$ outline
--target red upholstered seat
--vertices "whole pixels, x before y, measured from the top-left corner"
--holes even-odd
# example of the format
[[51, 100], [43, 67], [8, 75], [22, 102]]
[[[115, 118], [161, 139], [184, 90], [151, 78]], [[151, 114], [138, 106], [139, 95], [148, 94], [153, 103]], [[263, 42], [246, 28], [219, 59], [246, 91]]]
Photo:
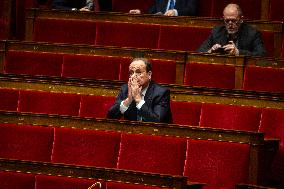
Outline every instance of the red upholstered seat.
[[18, 104], [18, 100], [19, 92], [18, 90], [10, 89], [1, 88], [0, 91], [0, 99], [3, 99], [1, 100], [0, 101], [0, 110], [9, 111], [17, 111]]
[[205, 183], [204, 189], [229, 188], [233, 189], [236, 183], [244, 183], [248, 182], [249, 162], [249, 157], [250, 149], [248, 144], [233, 143], [227, 142], [212, 141], [200, 140], [188, 140], [187, 149], [187, 154], [184, 173], [184, 176], [188, 176], [190, 181], [195, 182]]
[[225, 65], [211, 64], [195, 63], [191, 63], [191, 62], [186, 64], [184, 82], [185, 85], [196, 86], [212, 87], [230, 89], [234, 89], [235, 87], [235, 69], [233, 65]]
[[267, 52], [266, 56], [274, 57], [272, 56], [274, 56], [274, 52], [276, 49], [274, 47], [274, 33], [272, 32], [267, 31], [263, 31], [261, 32], [263, 41]]
[[271, 170], [269, 170], [268, 174], [270, 179], [276, 180], [284, 186], [284, 110], [282, 109], [276, 109], [264, 108], [262, 114], [260, 127], [259, 131], [264, 133], [266, 138], [276, 138], [280, 139], [280, 147], [272, 164]]
[[284, 35], [283, 35], [282, 39], [283, 37], [282, 42], [281, 56], [280, 58], [284, 58]]
[[64, 43], [85, 44], [94, 44], [96, 35], [96, 22], [89, 21], [83, 20], [71, 20], [69, 19], [65, 20], [61, 19], [55, 19], [39, 18], [35, 20], [34, 25], [33, 41], [38, 41], [60, 43]]
[[284, 17], [283, 6], [284, 8], [284, 1], [282, 0], [270, 0], [269, 18], [270, 20], [279, 21], [283, 21]]
[[261, 113], [261, 109], [259, 108], [252, 107], [248, 106], [226, 105], [222, 104], [213, 104], [205, 103], [207, 104], [202, 104], [200, 120], [200, 126], [203, 127], [221, 128], [239, 130], [254, 131], [258, 131], [259, 126], [260, 122]]
[[81, 104], [79, 114], [79, 116], [84, 117], [104, 118], [106, 118], [107, 113], [108, 109], [112, 106], [115, 101], [115, 97], [113, 96], [82, 96], [81, 99]]
[[51, 158], [51, 154], [53, 142], [53, 128], [46, 127], [30, 126], [25, 126], [27, 125], [22, 126], [13, 124], [0, 124], [0, 157], [5, 158], [25, 160], [38, 161], [50, 162]]
[[178, 124], [194, 126], [198, 126], [199, 124], [201, 109], [201, 103], [188, 102], [172, 101], [171, 102], [171, 107], [173, 119], [173, 123]]
[[62, 71], [62, 67], [63, 57], [61, 54], [47, 53], [38, 52], [16, 51], [7, 51], [5, 62], [4, 72], [6, 73], [19, 74], [42, 75], [55, 76], [60, 76]]
[[119, 150], [120, 140], [120, 134], [113, 132], [109, 132], [90, 130], [77, 129], [59, 128], [55, 128], [55, 133], [54, 146], [52, 156], [52, 163], [63, 163], [70, 164], [83, 165], [103, 167], [115, 168], [117, 163], [117, 159]]
[[252, 67], [248, 66], [245, 68], [244, 77], [244, 84], [243, 88], [246, 90], [264, 91], [275, 92], [284, 92], [284, 69], [282, 68], [262, 67]]
[[[175, 84], [176, 78], [176, 62], [173, 60], [168, 60], [156, 59], [152, 59], [154, 60], [150, 60], [150, 61], [152, 65], [152, 80], [153, 80], [158, 83]], [[129, 66], [131, 62], [130, 60], [128, 61], [126, 61], [122, 62], [121, 67], [120, 80], [128, 81], [129, 75], [128, 77]]]
[[130, 0], [112, 0], [112, 11], [117, 12], [129, 12], [129, 10], [134, 9], [140, 9], [144, 14], [147, 13], [148, 13], [148, 9], [154, 4], [154, 0], [134, 0], [136, 1]]
[[[255, 0], [213, 0], [212, 8], [212, 12], [211, 16], [213, 17], [217, 17], [222, 18], [223, 16], [223, 10], [227, 4], [231, 3], [235, 3], [239, 5], [242, 9], [245, 18], [250, 19], [259, 20], [261, 17], [261, 2], [263, 1]], [[254, 11], [251, 11], [252, 10]]]
[[27, 174], [12, 172], [7, 172], [1, 171], [0, 174], [0, 188], [3, 189], [35, 189], [35, 176], [31, 174]]
[[[56, 189], [54, 188], [63, 189], [86, 189], [96, 182], [95, 180], [87, 179], [71, 178], [59, 176], [50, 176], [40, 175], [36, 175], [35, 180], [36, 181], [35, 183], [36, 189]], [[97, 186], [92, 189], [99, 189], [99, 186]], [[105, 187], [103, 183], [101, 189], [104, 189]]]
[[100, 56], [96, 56], [76, 55], [65, 55], [63, 59], [62, 76], [65, 77], [89, 78], [94, 79], [102, 79], [117, 80], [119, 79], [120, 69], [120, 65], [121, 61], [127, 61], [130, 59], [121, 57]]
[[50, 92], [32, 91], [21, 91], [20, 90], [18, 111], [21, 112], [43, 113], [48, 114], [56, 114], [65, 115], [78, 116], [79, 114], [80, 100], [80, 96], [75, 94], [57, 93]]
[[162, 187], [147, 186], [143, 185], [131, 184], [118, 183], [114, 182], [108, 182], [106, 183], [107, 189], [168, 189], [168, 187], [164, 187], [160, 188]]
[[9, 26], [10, 28], [9, 20], [4, 18], [1, 18], [0, 16], [0, 40], [7, 40], [9, 37]]
[[161, 26], [160, 36], [159, 41], [158, 48], [160, 49], [173, 50], [194, 51], [198, 48], [203, 41], [207, 38], [211, 31], [211, 28], [190, 27], [174, 26]]
[[97, 24], [96, 45], [115, 46], [125, 47], [148, 48], [157, 48], [160, 29], [160, 25], [142, 24], [125, 23], [109, 22], [97, 22]]
[[186, 149], [186, 140], [178, 138], [155, 136], [142, 135], [128, 134], [122, 134], [119, 156], [118, 161], [117, 168], [122, 169], [126, 169], [147, 172], [159, 173], [163, 174], [182, 175], [184, 166], [185, 155]]

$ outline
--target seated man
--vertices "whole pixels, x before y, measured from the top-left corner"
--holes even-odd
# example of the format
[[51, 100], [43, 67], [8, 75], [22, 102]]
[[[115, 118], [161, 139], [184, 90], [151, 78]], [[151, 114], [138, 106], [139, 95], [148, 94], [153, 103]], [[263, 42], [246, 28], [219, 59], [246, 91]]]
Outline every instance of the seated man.
[[197, 51], [199, 52], [216, 53], [220, 53], [234, 55], [238, 55], [261, 56], [265, 56], [266, 52], [262, 38], [261, 33], [250, 26], [243, 22], [243, 16], [242, 11], [237, 4], [228, 4], [223, 11], [224, 25], [215, 27], [213, 28], [212, 32], [206, 41], [201, 45]]
[[[170, 16], [197, 16], [198, 8], [198, 0], [155, 0], [155, 2], [154, 6], [149, 9], [148, 13], [153, 14], [163, 15]], [[129, 13], [136, 14], [141, 14], [141, 11], [138, 9], [132, 9], [134, 10], [130, 10]]]
[[160, 86], [151, 80], [152, 71], [151, 64], [147, 59], [141, 58], [135, 58], [131, 63], [129, 67], [129, 79], [128, 84], [124, 84], [121, 88], [120, 92], [117, 97], [116, 101], [112, 107], [108, 110], [107, 118], [118, 119], [124, 116], [124, 119], [128, 120], [137, 121], [160, 122], [168, 123], [172, 123], [172, 116], [170, 106], [170, 91], [167, 89]]
[[90, 11], [94, 10], [94, 7], [93, 0], [53, 0], [52, 5], [51, 4], [52, 9], [67, 10], [75, 10], [86, 11]]

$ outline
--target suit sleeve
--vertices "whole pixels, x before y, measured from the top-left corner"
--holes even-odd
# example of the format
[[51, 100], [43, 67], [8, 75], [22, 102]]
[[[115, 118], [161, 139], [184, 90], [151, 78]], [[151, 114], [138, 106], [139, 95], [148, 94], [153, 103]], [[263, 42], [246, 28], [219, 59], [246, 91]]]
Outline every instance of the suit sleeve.
[[[180, 6], [176, 7], [177, 11], [179, 16], [198, 16], [199, 2], [198, 0], [184, 0], [182, 5], [181, 3]], [[178, 1], [180, 0], [176, 0]]]
[[51, 7], [53, 8], [51, 9], [57, 9], [66, 10], [70, 10], [74, 7], [70, 7], [66, 4], [65, 0], [53, 0], [52, 3]]
[[240, 55], [255, 56], [264, 56], [266, 55], [266, 51], [263, 40], [262, 41], [262, 36], [260, 32], [258, 30], [252, 37], [252, 47], [253, 47], [252, 51], [247, 50], [239, 49], [239, 53]]
[[112, 106], [108, 111], [107, 116], [107, 118], [112, 119], [119, 119], [123, 116], [120, 111], [120, 106], [121, 102], [125, 99], [124, 89], [123, 88], [125, 87], [122, 87], [117, 97], [115, 102]]
[[141, 112], [141, 116], [143, 117], [143, 121], [156, 122], [168, 122], [165, 120], [169, 120], [169, 117], [166, 116], [171, 116], [170, 103], [170, 91], [167, 89], [160, 93], [158, 96], [154, 97], [152, 104], [152, 107], [149, 107], [147, 103], [146, 103], [142, 106], [140, 110]]
[[211, 33], [208, 37], [200, 46], [197, 50], [197, 52], [205, 53], [208, 52], [209, 48], [210, 50], [211, 48], [214, 44], [213, 43], [213, 34]]

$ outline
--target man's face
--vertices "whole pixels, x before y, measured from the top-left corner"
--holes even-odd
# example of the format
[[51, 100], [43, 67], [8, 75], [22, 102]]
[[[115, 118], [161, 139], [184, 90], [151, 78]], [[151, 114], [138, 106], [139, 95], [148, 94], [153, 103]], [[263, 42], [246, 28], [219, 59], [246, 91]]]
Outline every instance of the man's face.
[[136, 80], [139, 86], [142, 86], [142, 90], [143, 89], [148, 86], [149, 83], [151, 79], [151, 72], [150, 70], [147, 74], [146, 67], [145, 63], [141, 60], [137, 60], [132, 62], [129, 67], [129, 78]]
[[237, 33], [242, 22], [242, 18], [239, 16], [238, 11], [236, 8], [232, 7], [229, 7], [224, 10], [223, 15], [224, 21], [228, 34], [233, 34]]

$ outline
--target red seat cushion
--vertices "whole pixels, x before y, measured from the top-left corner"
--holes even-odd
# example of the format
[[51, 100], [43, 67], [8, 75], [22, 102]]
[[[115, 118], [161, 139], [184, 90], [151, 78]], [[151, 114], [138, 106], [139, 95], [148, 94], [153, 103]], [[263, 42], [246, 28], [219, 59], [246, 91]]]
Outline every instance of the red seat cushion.
[[61, 76], [62, 69], [63, 55], [59, 54], [49, 53], [38, 52], [16, 51], [8, 51], [6, 55], [5, 67], [4, 71], [5, 73], [20, 74], [40, 75], [57, 76]]
[[140, 24], [127, 23], [107, 22], [98, 22], [97, 24], [97, 28], [96, 45], [115, 46], [125, 47], [148, 48], [157, 48], [158, 40], [159, 37], [160, 25]]
[[114, 104], [115, 100], [115, 97], [113, 96], [82, 96], [81, 99], [81, 104], [80, 109], [79, 116], [84, 117], [104, 118], [106, 118], [107, 113], [110, 107]]
[[52, 163], [60, 163], [80, 165], [84, 165], [93, 166], [114, 168], [116, 167], [119, 148], [120, 142], [120, 133], [98, 131], [90, 130], [75, 129], [59, 128], [55, 128], [55, 135], [53, 152], [52, 157]]
[[201, 103], [188, 102], [172, 101], [171, 102], [171, 107], [173, 119], [173, 123], [178, 124], [194, 126], [199, 126], [200, 115], [201, 111]]
[[53, 128], [36, 126], [25, 126], [27, 125], [22, 126], [13, 124], [0, 124], [0, 157], [5, 158], [25, 160], [38, 161], [50, 162], [51, 158], [51, 154], [53, 143]]
[[41, 18], [37, 18], [34, 23], [34, 28], [33, 39], [34, 41], [38, 41], [58, 43], [63, 43], [86, 44], [94, 44], [96, 35], [96, 22], [89, 21], [83, 20], [73, 20], [69, 19], [65, 20], [61, 19], [53, 19]]
[[79, 114], [80, 100], [80, 96], [75, 94], [59, 93], [48, 92], [34, 91], [21, 91], [20, 90], [18, 111], [21, 112], [43, 113], [48, 114], [56, 114], [63, 115], [78, 116]]
[[186, 140], [178, 138], [155, 136], [142, 135], [128, 134], [122, 134], [119, 156], [118, 161], [117, 168], [122, 169], [136, 170], [137, 171], [148, 172], [177, 175], [182, 175], [184, 166], [185, 155], [186, 147]]
[[17, 111], [18, 104], [18, 100], [19, 92], [20, 91], [12, 89], [8, 89], [2, 88], [4, 89], [0, 89], [0, 99], [3, 99], [1, 100], [0, 101], [0, 110], [9, 111]]
[[248, 144], [233, 143], [227, 142], [212, 141], [200, 140], [188, 140], [187, 155], [185, 166], [184, 175], [188, 177], [190, 181], [195, 182], [205, 183], [206, 184], [203, 188], [207, 189], [226, 188], [234, 188], [237, 183], [248, 183], [250, 148]]
[[237, 130], [256, 131], [258, 131], [259, 125], [260, 124], [261, 110], [262, 109], [258, 108], [247, 106], [227, 105], [221, 104], [211, 104], [207, 103], [209, 104], [202, 104], [201, 114], [200, 119], [200, 126], [202, 127], [221, 128]]

